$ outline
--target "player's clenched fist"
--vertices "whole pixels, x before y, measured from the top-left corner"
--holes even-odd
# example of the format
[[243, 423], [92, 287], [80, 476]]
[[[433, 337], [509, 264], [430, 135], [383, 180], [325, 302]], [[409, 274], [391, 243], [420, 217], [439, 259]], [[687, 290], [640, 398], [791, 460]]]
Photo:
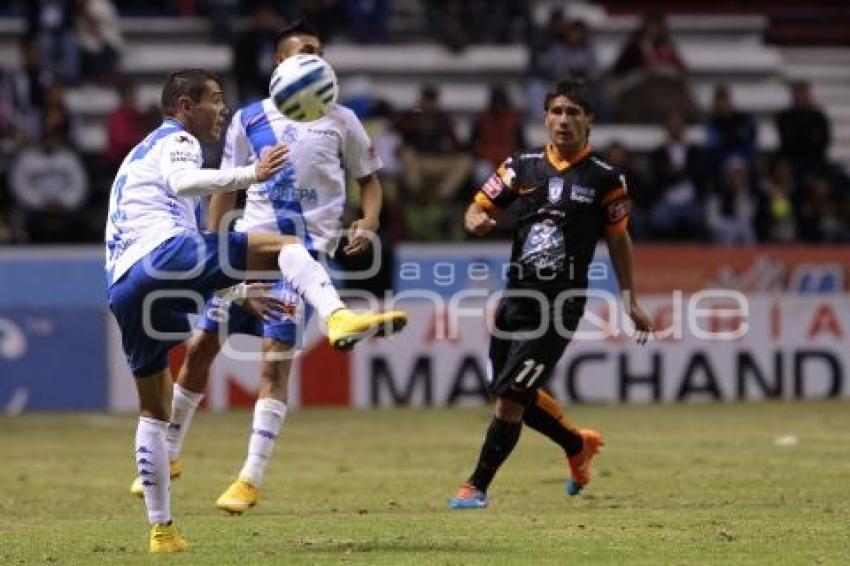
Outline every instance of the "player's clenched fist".
[[281, 169], [286, 159], [289, 150], [286, 144], [281, 143], [273, 147], [262, 152], [262, 154], [256, 165], [256, 175], [257, 181], [261, 182], [267, 180]]
[[475, 235], [482, 236], [488, 233], [495, 226], [496, 222], [491, 216], [476, 203], [473, 203], [467, 210], [465, 217], [465, 226], [466, 230]]

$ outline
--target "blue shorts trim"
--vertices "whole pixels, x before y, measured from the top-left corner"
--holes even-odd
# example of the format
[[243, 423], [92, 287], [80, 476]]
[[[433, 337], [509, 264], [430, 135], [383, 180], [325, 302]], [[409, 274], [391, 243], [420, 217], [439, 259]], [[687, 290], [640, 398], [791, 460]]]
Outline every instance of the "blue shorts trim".
[[[200, 310], [215, 290], [233, 285], [239, 282], [222, 272], [218, 233], [180, 235], [168, 239], [132, 267], [108, 289], [109, 305], [121, 329], [123, 349], [134, 377], [145, 377], [165, 369], [168, 365], [167, 355], [170, 348], [186, 339], [191, 329], [187, 315]], [[226, 253], [233, 269], [246, 270], [247, 246], [247, 234], [234, 232], [228, 235]]]

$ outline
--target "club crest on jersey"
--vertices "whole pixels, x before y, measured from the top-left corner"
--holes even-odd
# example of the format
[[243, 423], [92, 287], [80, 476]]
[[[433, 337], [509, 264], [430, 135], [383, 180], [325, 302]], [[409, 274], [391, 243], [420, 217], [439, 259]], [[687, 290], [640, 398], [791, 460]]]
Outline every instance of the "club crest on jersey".
[[590, 188], [575, 184], [572, 184], [570, 192], [570, 199], [574, 201], [588, 204], [592, 203], [595, 197], [595, 189]]
[[284, 142], [289, 143], [294, 143], [297, 139], [297, 126], [291, 125], [287, 125], [283, 132], [282, 137]]
[[548, 198], [550, 202], [555, 203], [561, 199], [564, 187], [564, 180], [560, 177], [550, 177], [548, 185]]

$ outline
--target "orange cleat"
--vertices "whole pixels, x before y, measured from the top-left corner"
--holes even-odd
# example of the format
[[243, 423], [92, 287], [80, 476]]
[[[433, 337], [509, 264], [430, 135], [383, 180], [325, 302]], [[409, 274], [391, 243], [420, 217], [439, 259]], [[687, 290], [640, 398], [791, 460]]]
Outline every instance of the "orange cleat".
[[599, 432], [588, 429], [580, 429], [580, 435], [582, 436], [583, 444], [582, 450], [578, 453], [568, 458], [569, 465], [571, 476], [567, 482], [566, 489], [568, 496], [573, 496], [578, 495], [590, 480], [590, 466], [593, 458], [600, 450], [604, 443], [602, 436]]

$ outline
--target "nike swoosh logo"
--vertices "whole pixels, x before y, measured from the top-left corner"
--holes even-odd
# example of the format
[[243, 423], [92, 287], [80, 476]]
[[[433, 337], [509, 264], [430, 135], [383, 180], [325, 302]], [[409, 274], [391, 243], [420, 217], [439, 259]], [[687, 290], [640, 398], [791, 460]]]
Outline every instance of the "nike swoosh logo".
[[522, 196], [530, 194], [536, 191], [537, 187], [532, 186], [534, 187], [519, 187], [518, 190], [518, 194]]

